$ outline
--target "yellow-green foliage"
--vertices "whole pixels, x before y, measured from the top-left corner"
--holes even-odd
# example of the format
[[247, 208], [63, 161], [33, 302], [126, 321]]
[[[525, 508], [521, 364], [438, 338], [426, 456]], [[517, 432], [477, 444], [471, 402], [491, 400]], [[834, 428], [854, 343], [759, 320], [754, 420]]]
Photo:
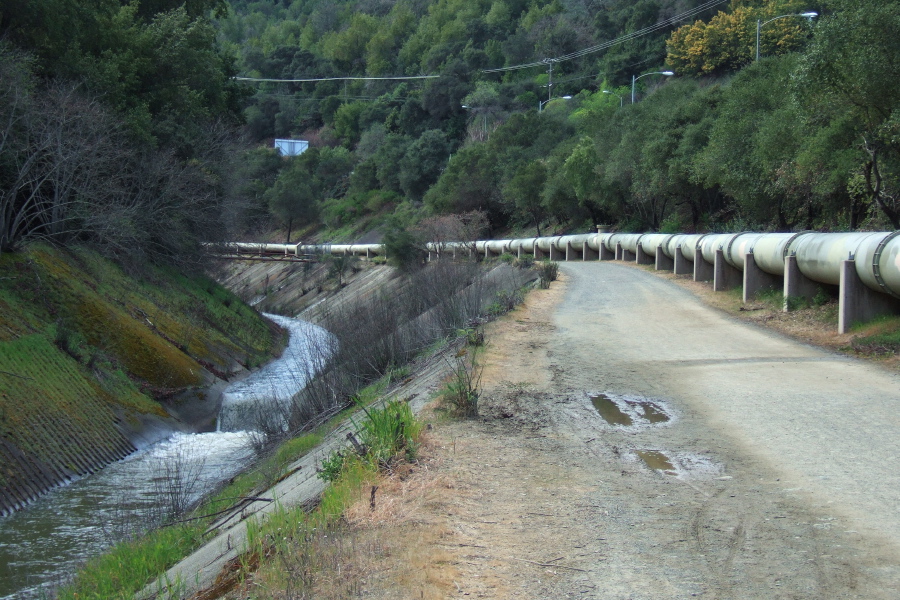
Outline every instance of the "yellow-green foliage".
[[[30, 461], [38, 461], [64, 477], [83, 473], [91, 459], [85, 459], [83, 449], [89, 449], [88, 454], [120, 454], [129, 447], [116, 428], [117, 417], [112, 406], [113, 396], [82, 372], [76, 363], [41, 335], [34, 334], [9, 342], [0, 342], [0, 438], [16, 447]], [[18, 479], [28, 481], [30, 474], [20, 461], [0, 460], [0, 476], [5, 481]]]
[[260, 365], [282, 343], [279, 334], [260, 315], [206, 277], [186, 275], [148, 265], [139, 277], [127, 275], [116, 264], [86, 250], [65, 251], [37, 245], [23, 252], [0, 255], [0, 441], [0, 493], [19, 482], [17, 496], [22, 501], [23, 489], [42, 490], [71, 475], [83, 473], [114, 459], [131, 449], [122, 432], [141, 414], [167, 415], [156, 399], [207, 383], [204, 369], [223, 376], [239, 362], [252, 366]]
[[[699, 21], [683, 26], [673, 32], [667, 43], [667, 65], [680, 75], [717, 73], [737, 69], [753, 61], [755, 57], [757, 20], [766, 21], [780, 15], [800, 13], [809, 7], [800, 0], [769, 0], [761, 6], [746, 6], [743, 0], [733, 0], [730, 12], [721, 11], [707, 22]], [[804, 20], [797, 18], [775, 20], [761, 29], [760, 48], [763, 57], [798, 49], [808, 35]]]
[[195, 548], [205, 529], [205, 524], [184, 524], [155, 530], [140, 539], [119, 544], [114, 550], [90, 560], [80, 571], [76, 582], [60, 590], [57, 596], [60, 600], [69, 599], [130, 599], [158, 574], [164, 571]]
[[339, 478], [328, 486], [322, 494], [319, 511], [329, 521], [337, 520], [347, 508], [359, 499], [365, 485], [373, 483], [377, 476], [377, 470], [373, 469], [370, 462], [362, 459], [353, 454], [349, 459], [345, 461]]

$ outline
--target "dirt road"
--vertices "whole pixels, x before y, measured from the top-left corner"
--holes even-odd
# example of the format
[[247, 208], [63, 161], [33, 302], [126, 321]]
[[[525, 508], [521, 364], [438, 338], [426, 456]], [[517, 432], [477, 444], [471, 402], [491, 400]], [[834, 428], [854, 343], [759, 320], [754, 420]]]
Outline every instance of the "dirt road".
[[524, 307], [491, 326], [481, 419], [440, 425], [435, 432], [444, 456], [440, 471], [453, 477], [455, 492], [429, 503], [415, 519], [439, 534], [420, 537], [403, 555], [416, 557], [417, 570], [432, 573], [430, 584], [400, 591], [392, 584], [389, 569], [372, 581], [372, 597], [597, 598], [610, 599], [737, 598], [900, 598], [900, 378], [872, 366], [813, 348], [733, 319], [700, 303], [692, 294], [643, 270], [607, 263], [563, 263], [561, 280], [550, 290], [533, 292]]

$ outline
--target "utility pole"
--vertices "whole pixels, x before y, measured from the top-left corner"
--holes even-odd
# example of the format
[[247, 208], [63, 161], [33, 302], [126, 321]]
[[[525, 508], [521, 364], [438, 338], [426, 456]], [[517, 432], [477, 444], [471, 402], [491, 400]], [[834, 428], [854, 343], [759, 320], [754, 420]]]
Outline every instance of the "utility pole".
[[549, 63], [549, 67], [548, 72], [549, 76], [548, 83], [548, 96], [547, 100], [549, 101], [552, 96], [552, 69], [553, 63], [552, 59], [546, 59]]

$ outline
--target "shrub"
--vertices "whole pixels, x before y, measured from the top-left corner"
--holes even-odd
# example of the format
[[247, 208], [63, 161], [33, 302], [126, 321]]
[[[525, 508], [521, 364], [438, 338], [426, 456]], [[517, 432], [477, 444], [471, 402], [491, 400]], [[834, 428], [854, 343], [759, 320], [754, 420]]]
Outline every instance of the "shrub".
[[484, 343], [484, 333], [483, 328], [479, 325], [457, 330], [457, 338], [464, 338], [467, 345], [474, 346], [482, 346]]
[[338, 479], [342, 471], [346, 459], [346, 455], [345, 451], [338, 450], [333, 452], [330, 456], [322, 460], [321, 466], [317, 473], [319, 478], [326, 482], [332, 482]]
[[829, 302], [831, 298], [827, 292], [822, 288], [820, 286], [817, 292], [810, 301], [815, 306], [823, 306]]
[[535, 262], [533, 256], [529, 255], [523, 255], [522, 257], [518, 258], [513, 262], [513, 266], [522, 269], [528, 269], [532, 268]]
[[411, 271], [422, 264], [423, 254], [419, 247], [418, 241], [412, 233], [400, 226], [392, 223], [384, 235], [383, 240], [384, 248], [389, 262], [404, 271]]
[[465, 417], [474, 417], [478, 415], [478, 403], [480, 395], [480, 385], [483, 368], [477, 360], [478, 347], [474, 347], [470, 350], [463, 348], [457, 353], [451, 365], [453, 373], [441, 394], [442, 401], [449, 404], [456, 413]]
[[558, 277], [559, 263], [552, 261], [542, 262], [536, 264], [536, 268], [538, 272], [540, 280], [540, 285], [541, 289], [545, 289], [549, 288], [551, 282], [556, 280]]
[[398, 453], [403, 452], [407, 460], [414, 460], [417, 449], [417, 443], [421, 430], [421, 424], [416, 420], [408, 403], [403, 401], [392, 400], [381, 409], [370, 410], [363, 407], [367, 417], [360, 429], [360, 435], [364, 446], [367, 450], [367, 457], [379, 466], [387, 466]]
[[501, 290], [496, 293], [495, 301], [490, 304], [487, 309], [488, 314], [492, 317], [498, 317], [512, 310], [524, 300], [524, 294], [520, 288], [515, 290]]
[[[389, 468], [399, 453], [403, 453], [406, 460], [414, 460], [418, 447], [418, 439], [422, 428], [421, 424], [416, 420], [408, 403], [396, 400], [392, 400], [379, 409], [369, 409], [357, 400], [358, 405], [367, 414], [356, 434], [348, 434], [348, 438], [353, 440], [357, 456], [376, 470]], [[336, 481], [342, 474], [351, 456], [350, 448], [336, 451], [323, 461], [318, 476], [326, 482]]]

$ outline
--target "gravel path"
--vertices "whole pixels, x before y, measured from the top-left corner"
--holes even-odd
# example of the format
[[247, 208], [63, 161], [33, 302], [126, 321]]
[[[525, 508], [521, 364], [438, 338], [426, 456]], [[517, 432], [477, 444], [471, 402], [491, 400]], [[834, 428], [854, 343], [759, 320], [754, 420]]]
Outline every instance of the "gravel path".
[[796, 487], [807, 503], [830, 505], [837, 515], [853, 520], [855, 529], [900, 542], [900, 378], [873, 365], [820, 350], [736, 320], [702, 305], [689, 293], [640, 270], [602, 263], [564, 266], [571, 279], [568, 294], [555, 315], [561, 343], [552, 345], [564, 354], [570, 340], [574, 348], [593, 347], [593, 360], [581, 355], [567, 365], [567, 371], [578, 372], [577, 365], [596, 368], [596, 384], [609, 392], [670, 398], [675, 407], [739, 453], [751, 457], [780, 476], [785, 488]]
[[[643, 270], [609, 263], [563, 263], [561, 280], [548, 291], [533, 292], [524, 307], [489, 327], [481, 420], [442, 424], [435, 432], [446, 448], [444, 470], [455, 478], [458, 492], [421, 519], [438, 525], [444, 536], [439, 548], [418, 548], [417, 556], [451, 553], [453, 560], [422, 566], [453, 580], [445, 595], [392, 588], [390, 573], [383, 573], [386, 591], [371, 597], [592, 598], [900, 598], [900, 488], [896, 465], [900, 452], [900, 378], [871, 365], [831, 354], [736, 320], [706, 306], [688, 291]], [[631, 425], [608, 424], [593, 405], [592, 396], [613, 420], [631, 419]]]

